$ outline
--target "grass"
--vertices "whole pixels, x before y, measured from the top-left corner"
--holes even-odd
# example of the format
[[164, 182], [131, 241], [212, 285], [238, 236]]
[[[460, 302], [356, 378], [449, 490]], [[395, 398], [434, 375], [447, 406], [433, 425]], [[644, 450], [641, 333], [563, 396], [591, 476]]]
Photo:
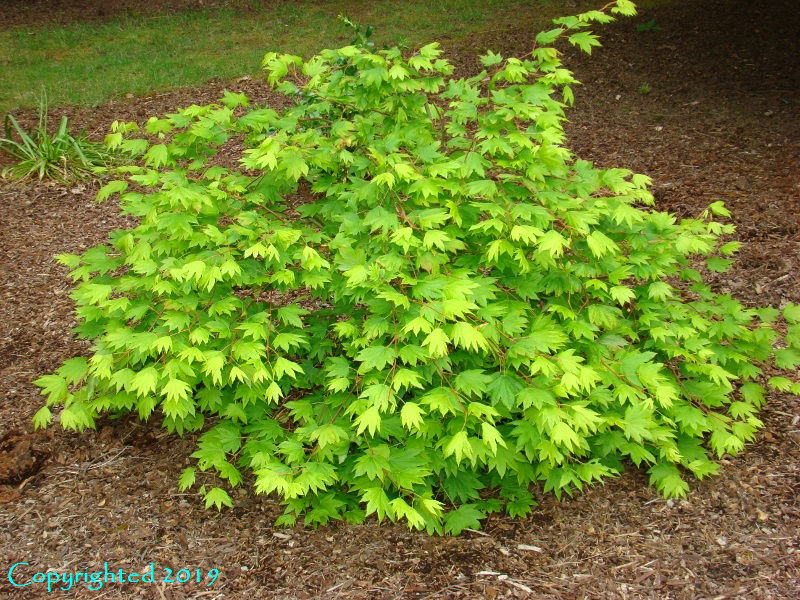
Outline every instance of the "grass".
[[65, 183], [96, 175], [105, 171], [105, 167], [115, 158], [103, 145], [88, 140], [83, 131], [73, 136], [69, 130], [68, 118], [63, 115], [57, 129], [51, 134], [48, 129], [48, 106], [46, 96], [43, 94], [39, 102], [38, 117], [38, 124], [32, 131], [25, 131], [12, 115], [8, 114], [4, 120], [4, 137], [0, 137], [0, 149], [6, 152], [16, 159], [15, 164], [4, 169], [1, 174], [3, 178], [21, 181], [36, 177], [53, 179]]
[[489, 26], [496, 27], [517, 22], [521, 11], [543, 14], [543, 19], [558, 14], [558, 0], [440, 0], [432, 2], [404, 2], [399, 0], [353, 1], [334, 0], [322, 3], [278, 2], [259, 12], [240, 12], [225, 10], [140, 16], [130, 15], [103, 22], [84, 22], [58, 26], [20, 27], [0, 32], [0, 64], [4, 73], [0, 85], [0, 113], [16, 108], [35, 105], [37, 91], [44, 85], [53, 104], [96, 105], [112, 97], [129, 93], [138, 94], [184, 86], [200, 85], [213, 78], [229, 79], [256, 72], [264, 53], [273, 50], [309, 56], [323, 47], [349, 43], [350, 34], [336, 16], [343, 12], [355, 21], [376, 26], [375, 41], [379, 43], [403, 41], [411, 45], [424, 43], [441, 36], [462, 36]]
[[[0, 30], [0, 113], [35, 105], [38, 91], [44, 87], [54, 106], [69, 104], [95, 107], [111, 98], [131, 93], [138, 95], [180, 87], [201, 85], [214, 78], [231, 79], [258, 72], [261, 59], [268, 50], [309, 56], [323, 47], [338, 47], [351, 41], [350, 33], [336, 17], [341, 13], [360, 23], [374, 25], [376, 44], [403, 42], [413, 47], [442, 37], [463, 38], [474, 32], [524, 25], [531, 27], [531, 35], [548, 24], [551, 18], [579, 10], [565, 6], [564, 0], [444, 0], [414, 1], [392, 0], [328, 0], [324, 2], [277, 0], [267, 8], [245, 11], [230, 9], [142, 15], [131, 14], [104, 21], [80, 22], [64, 25], [44, 25]], [[639, 7], [668, 3], [672, 0], [638, 0]]]

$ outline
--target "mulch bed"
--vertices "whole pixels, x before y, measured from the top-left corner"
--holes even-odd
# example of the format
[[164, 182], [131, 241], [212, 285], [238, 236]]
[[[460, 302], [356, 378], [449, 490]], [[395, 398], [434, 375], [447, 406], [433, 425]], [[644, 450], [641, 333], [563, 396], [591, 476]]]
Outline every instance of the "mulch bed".
[[[272, 499], [236, 492], [236, 508], [219, 514], [204, 510], [196, 496], [177, 493], [176, 480], [193, 448], [193, 438], [181, 439], [130, 418], [103, 421], [96, 432], [68, 433], [55, 429], [32, 434], [30, 419], [42, 401], [31, 381], [88, 348], [72, 336], [73, 308], [66, 271], [51, 260], [54, 253], [80, 251], [103, 241], [110, 230], [127, 225], [113, 203], [94, 205], [95, 183], [68, 187], [40, 184], [0, 187], [0, 437], [0, 597], [46, 597], [40, 586], [12, 591], [4, 571], [13, 562], [30, 562], [29, 574], [51, 568], [59, 572], [108, 567], [132, 571], [154, 562], [156, 568], [220, 569], [217, 584], [112, 584], [92, 592], [83, 583], [65, 594], [76, 598], [491, 598], [797, 598], [800, 590], [800, 398], [773, 393], [762, 416], [767, 426], [738, 458], [725, 457], [720, 476], [695, 484], [686, 501], [666, 501], [648, 486], [644, 472], [631, 472], [561, 503], [548, 495], [527, 519], [489, 518], [482, 533], [466, 533], [457, 538], [433, 538], [395, 526], [336, 524], [316, 530], [272, 528], [280, 509]], [[628, 167], [652, 176], [658, 207], [681, 216], [696, 215], [711, 201], [723, 199], [733, 211], [738, 239], [746, 243], [733, 270], [712, 282], [751, 305], [800, 303], [800, 68], [800, 19], [793, 0], [752, 3], [745, 0], [697, 0], [646, 11], [635, 22], [654, 18], [662, 31], [640, 32], [629, 21], [601, 30], [604, 48], [571, 62], [584, 86], [577, 90], [569, 131], [575, 153], [603, 165]], [[223, 87], [247, 91], [256, 99], [280, 102], [259, 80], [244, 80], [111, 103], [95, 110], [68, 110], [74, 122], [100, 137], [113, 119], [136, 120], [218, 98]], [[522, 15], [519, 27], [445, 45], [463, 73], [476, 69], [473, 53], [488, 48], [519, 54], [529, 47], [530, 32]]]

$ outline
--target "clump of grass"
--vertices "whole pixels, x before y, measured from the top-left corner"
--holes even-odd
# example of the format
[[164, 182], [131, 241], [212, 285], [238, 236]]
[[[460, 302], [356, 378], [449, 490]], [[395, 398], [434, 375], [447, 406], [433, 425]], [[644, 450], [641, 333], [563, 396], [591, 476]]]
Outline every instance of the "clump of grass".
[[88, 140], [84, 130], [73, 136], [69, 131], [68, 117], [63, 116], [58, 127], [52, 135], [48, 130], [48, 110], [46, 97], [43, 93], [39, 103], [38, 116], [38, 124], [34, 130], [26, 132], [12, 114], [7, 114], [4, 121], [4, 137], [0, 138], [0, 148], [15, 158], [17, 162], [1, 171], [3, 178], [19, 181], [35, 178], [42, 179], [51, 179], [64, 183], [68, 183], [102, 174], [113, 160], [113, 154], [101, 144]]

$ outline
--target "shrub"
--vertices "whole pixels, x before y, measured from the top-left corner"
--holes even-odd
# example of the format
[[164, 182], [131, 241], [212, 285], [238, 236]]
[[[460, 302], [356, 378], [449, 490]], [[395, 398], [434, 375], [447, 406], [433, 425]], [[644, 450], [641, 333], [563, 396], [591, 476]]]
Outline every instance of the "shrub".
[[14, 180], [25, 180], [35, 177], [39, 179], [47, 178], [66, 183], [87, 177], [102, 174], [112, 160], [112, 154], [101, 144], [89, 141], [83, 130], [75, 136], [69, 133], [68, 118], [63, 116], [55, 133], [51, 135], [48, 131], [48, 110], [46, 97], [42, 95], [38, 111], [38, 125], [32, 132], [26, 132], [12, 115], [6, 115], [4, 122], [4, 137], [0, 139], [0, 149], [8, 153], [17, 160], [16, 164], [4, 169], [2, 173], [3, 177]]
[[[220, 104], [192, 107], [147, 123], [146, 132], [162, 140], [137, 139], [133, 124], [117, 124], [107, 142], [143, 157], [122, 170], [129, 175], [102, 188], [98, 201], [120, 192], [123, 211], [141, 218], [137, 228], [112, 233], [110, 245], [58, 258], [73, 271], [80, 335], [94, 341], [90, 358], [75, 358], [37, 382], [49, 398], [34, 420], [45, 427], [58, 404], [62, 426], [83, 430], [101, 413], [136, 412], [142, 420], [158, 414], [169, 432], [200, 431], [195, 467], [183, 471], [180, 488], [199, 486], [208, 506], [232, 505], [224, 486], [237, 487], [250, 472], [256, 492], [278, 494], [287, 509], [279, 524], [317, 524], [344, 517], [356, 523], [372, 514], [436, 532], [458, 533], [494, 510], [524, 516], [534, 504], [533, 484], [559, 496], [620, 472], [627, 462], [648, 467], [652, 483], [666, 496], [684, 496], [687, 474], [702, 478], [718, 470], [714, 457], [738, 453], [762, 425], [756, 415], [764, 400], [762, 364], [794, 367], [800, 355], [800, 306], [788, 305], [782, 314], [790, 324], [785, 347], [773, 326], [779, 310], [748, 308], [702, 283], [699, 260], [713, 271], [725, 271], [739, 243], [719, 241], [734, 228], [712, 220], [728, 212], [717, 202], [697, 218], [681, 220], [654, 209], [649, 177], [576, 159], [566, 147], [563, 125], [574, 79], [551, 44], [561, 37], [589, 52], [598, 42], [585, 25], [613, 20], [603, 11], [555, 20], [556, 29], [538, 34], [533, 52], [522, 59], [483, 55], [484, 72], [456, 81], [434, 42], [406, 58], [395, 48], [375, 51], [359, 45], [324, 51], [306, 62], [295, 56], [268, 54], [264, 62], [271, 83], [296, 101], [284, 111], [250, 106], [245, 95], [226, 93]], [[217, 164], [218, 150], [244, 144], [240, 171]], [[797, 393], [800, 385], [774, 376], [772, 386]], [[633, 5], [621, 0], [609, 10], [629, 15]]]

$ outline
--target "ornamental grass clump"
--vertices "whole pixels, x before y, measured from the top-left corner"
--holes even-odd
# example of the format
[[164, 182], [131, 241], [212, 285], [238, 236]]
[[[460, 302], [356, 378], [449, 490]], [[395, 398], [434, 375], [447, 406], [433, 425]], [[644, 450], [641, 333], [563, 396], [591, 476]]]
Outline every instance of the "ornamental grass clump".
[[[180, 488], [199, 488], [209, 506], [232, 505], [227, 489], [249, 482], [258, 493], [275, 494], [286, 507], [278, 524], [321, 524], [341, 517], [357, 523], [372, 515], [436, 533], [475, 528], [489, 511], [524, 516], [534, 504], [533, 489], [569, 495], [632, 464], [648, 469], [651, 483], [667, 497], [686, 495], [688, 478], [716, 474], [719, 456], [738, 453], [762, 425], [756, 414], [764, 401], [765, 366], [795, 368], [800, 357], [800, 306], [783, 309], [787, 335], [776, 332], [777, 308], [750, 309], [703, 283], [700, 268], [725, 271], [739, 243], [719, 241], [734, 228], [713, 219], [728, 214], [720, 202], [692, 220], [655, 210], [647, 176], [579, 160], [565, 147], [564, 120], [575, 80], [552, 45], [562, 38], [588, 52], [599, 43], [585, 26], [634, 12], [631, 2], [619, 0], [603, 10], [555, 20], [555, 29], [538, 34], [533, 52], [521, 58], [482, 55], [485, 71], [457, 80], [434, 42], [407, 57], [397, 48], [374, 50], [362, 44], [322, 52], [309, 60], [271, 53], [263, 61], [271, 83], [294, 100], [284, 111], [250, 105], [245, 95], [226, 93], [219, 104], [191, 107], [145, 124], [149, 137], [137, 137], [135, 124], [117, 124], [107, 143], [142, 158], [118, 170], [127, 177], [105, 185], [98, 200], [119, 192], [123, 211], [140, 219], [138, 227], [113, 233], [109, 245], [59, 257], [77, 283], [78, 334], [93, 341], [89, 358], [74, 358], [37, 382], [49, 398], [34, 420], [45, 427], [56, 405], [64, 428], [92, 428], [99, 414], [134, 412], [142, 419], [158, 418], [169, 432], [201, 432], [193, 466], [180, 475]], [[233, 139], [244, 145], [239, 168], [222, 167], [215, 158]], [[776, 375], [770, 385], [797, 394], [800, 384]]]
[[104, 174], [115, 161], [115, 154], [101, 144], [88, 140], [85, 131], [81, 131], [75, 135], [71, 134], [67, 116], [62, 116], [57, 129], [51, 133], [48, 127], [48, 106], [46, 96], [43, 92], [38, 109], [38, 123], [35, 129], [26, 131], [10, 113], [4, 117], [4, 133], [0, 140], [0, 150], [10, 154], [15, 162], [0, 172], [3, 178], [16, 181], [51, 179], [63, 183], [71, 183], [82, 179], [96, 178]]

